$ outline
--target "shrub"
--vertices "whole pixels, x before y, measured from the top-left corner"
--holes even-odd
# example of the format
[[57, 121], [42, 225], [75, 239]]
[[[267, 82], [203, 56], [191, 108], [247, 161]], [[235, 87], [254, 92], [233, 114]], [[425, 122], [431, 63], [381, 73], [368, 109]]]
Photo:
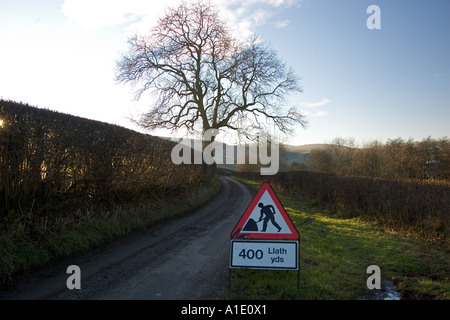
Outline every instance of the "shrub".
[[107, 201], [116, 200], [127, 201], [140, 194], [159, 196], [169, 196], [213, 177], [215, 173], [214, 166], [198, 165], [173, 165], [170, 154], [175, 142], [140, 133], [118, 126], [33, 107], [16, 102], [0, 100], [0, 118], [2, 122], [0, 129], [0, 209], [0, 217], [13, 210], [28, 211], [32, 208], [60, 205], [80, 199], [84, 200]]
[[234, 174], [238, 177], [258, 181], [270, 182], [274, 188], [284, 191], [301, 199], [325, 204], [338, 211], [355, 216], [369, 216], [383, 222], [387, 226], [392, 228], [413, 229], [423, 237], [431, 240], [448, 241], [450, 237], [450, 183], [444, 181], [412, 179], [406, 180], [392, 180], [377, 178], [340, 176], [335, 174], [310, 171], [297, 171], [293, 172], [281, 172], [276, 175], [261, 177], [258, 173], [240, 172]]

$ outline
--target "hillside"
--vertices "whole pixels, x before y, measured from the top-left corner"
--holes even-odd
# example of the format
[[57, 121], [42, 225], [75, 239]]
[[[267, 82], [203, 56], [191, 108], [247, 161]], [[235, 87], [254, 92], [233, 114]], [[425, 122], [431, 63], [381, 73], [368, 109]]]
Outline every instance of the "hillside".
[[297, 153], [309, 153], [313, 150], [318, 149], [322, 149], [326, 148], [327, 144], [306, 144], [304, 145], [294, 146], [290, 145], [286, 145], [285, 147], [288, 152]]
[[287, 145], [285, 147], [285, 152], [281, 156], [282, 160], [285, 164], [289, 166], [295, 163], [299, 165], [305, 165], [308, 158], [312, 150], [322, 149], [326, 148], [327, 144], [308, 144], [302, 145], [297, 146]]

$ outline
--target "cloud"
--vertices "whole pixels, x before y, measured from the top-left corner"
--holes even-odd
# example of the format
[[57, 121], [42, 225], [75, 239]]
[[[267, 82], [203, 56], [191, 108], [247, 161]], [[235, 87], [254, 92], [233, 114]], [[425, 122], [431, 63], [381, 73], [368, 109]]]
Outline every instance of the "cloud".
[[[126, 30], [139, 31], [146, 31], [155, 24], [159, 17], [164, 14], [165, 8], [175, 6], [181, 3], [181, 0], [168, 0], [160, 1], [138, 0], [65, 0], [61, 8], [62, 13], [72, 21], [88, 31], [125, 24], [129, 24]], [[253, 34], [255, 28], [269, 23], [271, 19], [284, 10], [296, 6], [301, 6], [302, 0], [250, 0], [246, 1], [236, 0], [212, 0], [221, 10], [221, 16], [235, 29], [234, 33], [245, 37]], [[272, 24], [277, 28], [281, 28], [285, 27], [289, 24], [289, 20], [281, 20]]]
[[[331, 102], [328, 98], [321, 98], [323, 99], [318, 102], [311, 102], [303, 103], [300, 105], [304, 108], [314, 109], [319, 107], [323, 107]], [[302, 110], [302, 112], [305, 116], [314, 117], [319, 117], [330, 116], [329, 112], [322, 110], [310, 111], [306, 110]]]
[[143, 0], [65, 0], [61, 7], [61, 12], [72, 21], [88, 31], [90, 31], [127, 23], [137, 24], [150, 21], [156, 22], [158, 17], [163, 14], [166, 7], [181, 2], [177, 0], [153, 1]]
[[283, 20], [281, 21], [277, 21], [273, 23], [276, 29], [280, 29], [285, 28], [290, 24], [290, 20]]
[[315, 108], [323, 106], [331, 102], [328, 98], [322, 98], [322, 100], [318, 102], [314, 102], [302, 103], [302, 106], [306, 108]]
[[[303, 0], [250, 0], [246, 1], [236, 0], [216, 0], [223, 12], [223, 15], [228, 23], [237, 29], [235, 33], [245, 37], [254, 33], [256, 27], [270, 23], [269, 21], [287, 9], [295, 6], [300, 7]], [[287, 26], [290, 22], [289, 20], [281, 20], [271, 23], [277, 28], [282, 28]]]
[[310, 117], [322, 117], [331, 115], [329, 113], [329, 112], [321, 110], [320, 110], [313, 112], [308, 111], [304, 110], [302, 110], [302, 115]]
[[318, 111], [310, 115], [311, 116], [317, 117], [321, 117], [330, 115], [329, 112], [325, 111]]

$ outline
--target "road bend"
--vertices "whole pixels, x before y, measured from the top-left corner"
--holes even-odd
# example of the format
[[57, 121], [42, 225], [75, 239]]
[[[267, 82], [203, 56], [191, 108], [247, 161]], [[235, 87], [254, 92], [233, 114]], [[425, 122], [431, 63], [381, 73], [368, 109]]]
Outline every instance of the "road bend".
[[[253, 198], [254, 193], [243, 184], [227, 177], [221, 177], [222, 183], [221, 191], [205, 205], [193, 213], [166, 223], [144, 233], [137, 234], [108, 245], [77, 258], [70, 259], [39, 273], [20, 285], [12, 292], [0, 293], [0, 299], [44, 299], [73, 300], [78, 299], [113, 300], [154, 300], [160, 299], [164, 300], [199, 299], [205, 300], [222, 299], [228, 283], [227, 276], [229, 260], [230, 236], [232, 230]], [[81, 289], [68, 289], [66, 283], [69, 276], [66, 272], [68, 265], [78, 265], [81, 271]]]

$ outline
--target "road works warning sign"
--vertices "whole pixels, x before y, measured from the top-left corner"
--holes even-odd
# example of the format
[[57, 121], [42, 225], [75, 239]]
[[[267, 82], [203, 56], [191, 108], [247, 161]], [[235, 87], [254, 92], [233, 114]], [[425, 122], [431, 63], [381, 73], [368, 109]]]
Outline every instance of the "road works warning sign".
[[261, 187], [232, 232], [231, 239], [261, 239], [284, 240], [298, 240], [299, 234], [269, 183], [264, 183]]
[[230, 262], [230, 285], [231, 283], [231, 269], [236, 268], [261, 269], [272, 270], [297, 270], [297, 287], [299, 287], [299, 234], [269, 183], [264, 183], [259, 190], [231, 233]]

